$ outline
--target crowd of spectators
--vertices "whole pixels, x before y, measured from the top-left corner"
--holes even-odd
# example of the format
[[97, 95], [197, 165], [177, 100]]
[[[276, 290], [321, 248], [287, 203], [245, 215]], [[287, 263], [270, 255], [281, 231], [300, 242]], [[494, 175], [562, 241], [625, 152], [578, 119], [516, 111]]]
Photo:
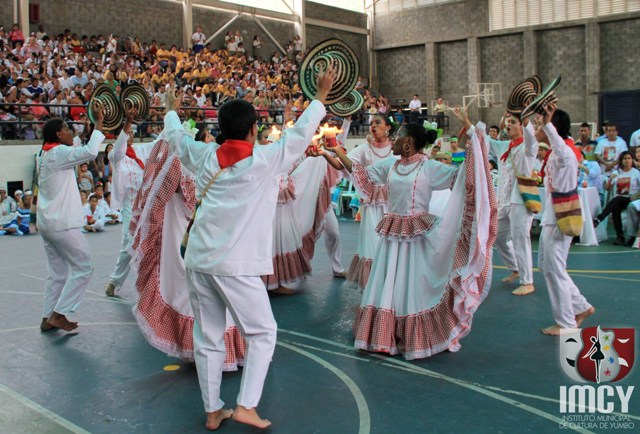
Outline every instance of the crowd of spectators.
[[[217, 115], [216, 108], [228, 100], [238, 98], [251, 102], [258, 109], [262, 123], [281, 122], [279, 115], [287, 104], [293, 104], [293, 111], [301, 111], [311, 102], [304, 98], [298, 84], [298, 69], [304, 55], [299, 35], [284, 45], [286, 53], [266, 53], [259, 35], [255, 35], [251, 42], [244, 41], [240, 31], [229, 31], [225, 37], [224, 46], [216, 47], [206, 43], [206, 37], [199, 26], [193, 36], [194, 49], [188, 49], [155, 41], [143, 42], [137, 37], [120, 37], [116, 35], [78, 35], [67, 30], [56, 35], [48, 35], [40, 25], [39, 31], [25, 37], [16, 23], [9, 32], [0, 26], [0, 121], [28, 121], [19, 128], [13, 123], [2, 123], [2, 138], [9, 139], [17, 138], [34, 139], [40, 136], [39, 125], [49, 117], [64, 117], [76, 123], [76, 128], [81, 132], [86, 114], [86, 105], [96, 84], [105, 83], [118, 94], [132, 82], [140, 83], [147, 91], [153, 108], [147, 121], [139, 127], [139, 137], [153, 137], [160, 132], [167, 84], [175, 83], [184, 90], [183, 116], [199, 121], [209, 120], [213, 125]], [[42, 103], [42, 105], [16, 107], [13, 103]], [[358, 85], [365, 91], [364, 85], [361, 79]]]

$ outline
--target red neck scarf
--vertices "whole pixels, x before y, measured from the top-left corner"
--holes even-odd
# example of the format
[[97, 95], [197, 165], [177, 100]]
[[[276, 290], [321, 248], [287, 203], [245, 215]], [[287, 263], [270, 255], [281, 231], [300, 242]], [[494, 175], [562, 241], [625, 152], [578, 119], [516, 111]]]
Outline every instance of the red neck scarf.
[[140, 168], [144, 170], [144, 164], [137, 156], [132, 146], [127, 146], [126, 152], [126, 156], [136, 161], [136, 162], [140, 167]]
[[48, 151], [60, 145], [60, 143], [56, 142], [45, 142], [42, 148], [43, 151]]
[[[570, 147], [572, 151], [576, 157], [577, 161], [580, 161], [581, 155], [582, 157], [581, 151], [577, 148], [575, 146], [574, 140], [570, 138], [566, 138], [568, 139], [564, 139], [565, 144]], [[552, 152], [551, 148], [544, 159], [540, 172], [540, 176], [544, 181], [545, 175], [545, 169], [549, 158]]]
[[523, 143], [524, 139], [525, 138], [521, 137], [520, 138], [512, 140], [509, 145], [509, 147], [507, 151], [501, 156], [500, 161], [505, 162], [509, 156], [512, 149], [519, 145]]
[[222, 169], [231, 166], [253, 154], [253, 144], [250, 143], [243, 140], [226, 140], [216, 152], [219, 164]]

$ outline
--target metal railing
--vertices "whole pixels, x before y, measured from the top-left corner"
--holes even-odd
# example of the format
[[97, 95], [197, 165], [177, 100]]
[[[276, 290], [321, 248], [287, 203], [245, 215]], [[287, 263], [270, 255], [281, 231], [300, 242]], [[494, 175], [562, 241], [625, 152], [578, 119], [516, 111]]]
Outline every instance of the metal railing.
[[[30, 109], [37, 106], [46, 108], [59, 107], [64, 109], [65, 113], [64, 120], [71, 125], [85, 125], [85, 120], [72, 120], [69, 115], [71, 108], [80, 108], [87, 109], [87, 105], [83, 104], [28, 103], [0, 103], [0, 116], [11, 116], [11, 119], [0, 119], [0, 137], [4, 140], [25, 140], [25, 129], [34, 125], [42, 125], [49, 119], [59, 117], [53, 114], [41, 119], [27, 119], [33, 116]], [[425, 120], [432, 122], [438, 122], [439, 127], [447, 131], [449, 127], [449, 116], [421, 114], [415, 116], [407, 109], [403, 109], [404, 123], [414, 121], [421, 123]], [[369, 118], [371, 114], [364, 110], [352, 116], [351, 135], [360, 136], [366, 135], [369, 125]], [[260, 121], [265, 113], [275, 121], [267, 124], [282, 124], [284, 109], [256, 109], [260, 125], [265, 122]], [[162, 120], [155, 120], [146, 119], [136, 128], [136, 137], [141, 139], [151, 137], [146, 131], [148, 126], [165, 124]], [[217, 118], [207, 118], [203, 116], [195, 120], [197, 124], [205, 124], [212, 134], [216, 135], [218, 128]], [[184, 112], [196, 112], [217, 111], [219, 107], [200, 107], [184, 106], [179, 109]], [[165, 106], [154, 106], [150, 108], [157, 110], [159, 115], [164, 115]], [[29, 112], [23, 113], [22, 107], [29, 107]], [[388, 113], [384, 116], [394, 117], [394, 113]], [[297, 118], [302, 112], [294, 112]]]

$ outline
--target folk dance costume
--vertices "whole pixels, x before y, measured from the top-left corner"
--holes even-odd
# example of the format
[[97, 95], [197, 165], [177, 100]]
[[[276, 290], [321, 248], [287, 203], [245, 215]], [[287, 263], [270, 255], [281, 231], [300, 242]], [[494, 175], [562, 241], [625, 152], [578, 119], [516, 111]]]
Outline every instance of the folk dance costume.
[[97, 128], [93, 132], [87, 145], [82, 146], [79, 137], [74, 138], [74, 147], [51, 143], [46, 143], [38, 157], [39, 177], [39, 191], [37, 209], [38, 228], [43, 240], [48, 262], [48, 277], [45, 287], [43, 318], [48, 318], [55, 312], [65, 316], [76, 311], [80, 304], [93, 272], [93, 264], [88, 243], [80, 229], [83, 225], [83, 210], [74, 170], [76, 165], [95, 159], [105, 137]]
[[114, 270], [110, 276], [107, 288], [107, 294], [112, 295], [123, 285], [130, 271], [131, 256], [129, 250], [131, 246], [131, 236], [130, 225], [133, 203], [142, 185], [144, 166], [156, 141], [137, 146], [135, 149], [127, 144], [129, 137], [125, 132], [121, 131], [108, 157], [113, 167], [111, 207], [115, 209], [120, 209], [121, 217], [123, 224], [121, 249]]
[[[373, 263], [372, 270], [361, 300], [354, 327], [356, 349], [393, 354], [401, 353], [408, 360], [427, 357], [445, 350], [456, 351], [460, 348], [459, 340], [469, 333], [474, 312], [488, 294], [492, 271], [492, 247], [497, 233], [496, 206], [485, 144], [484, 125], [480, 124], [469, 131], [471, 145], [456, 180], [456, 168], [437, 162], [420, 153], [401, 160], [386, 159], [369, 166], [354, 165], [353, 178], [361, 187], [371, 183], [386, 184], [389, 189], [389, 210], [375, 229], [381, 238]], [[447, 189], [455, 182], [446, 208], [442, 216], [438, 217], [430, 213], [430, 200], [434, 191]]]
[[285, 172], [305, 151], [326, 111], [321, 102], [313, 101], [300, 117], [295, 125], [283, 132], [280, 140], [270, 145], [253, 148], [253, 144], [238, 140], [228, 140], [219, 146], [197, 142], [190, 138], [181, 126], [175, 111], [170, 111], [165, 118], [165, 129], [171, 148], [185, 167], [196, 174], [197, 189], [202, 192], [214, 176], [218, 176], [205, 195], [191, 230], [185, 260], [190, 298], [195, 317], [194, 326], [194, 353], [205, 409], [209, 413], [221, 409], [224, 403], [220, 400], [220, 386], [225, 353], [224, 341], [225, 309], [229, 309], [247, 344], [244, 372], [237, 401], [240, 406], [252, 408], [257, 406], [261, 396], [264, 382], [275, 346], [277, 328], [261, 276], [273, 273], [272, 249], [273, 235], [272, 228], [278, 193], [277, 175]]
[[303, 250], [303, 233], [293, 208], [296, 200], [296, 190], [294, 182], [291, 176], [293, 172], [301, 163], [302, 158], [289, 168], [288, 173], [279, 175], [277, 179], [279, 187], [277, 201], [276, 212], [273, 222], [273, 244], [272, 248], [273, 268], [273, 274], [261, 276], [268, 290], [275, 290], [282, 286], [295, 291], [307, 275], [311, 273], [310, 259]]
[[573, 144], [566, 143], [560, 136], [552, 123], [547, 123], [543, 128], [550, 142], [551, 150], [546, 163], [544, 180], [545, 190], [545, 211], [542, 222], [543, 226], [538, 257], [538, 265], [544, 277], [549, 293], [553, 315], [556, 325], [563, 329], [577, 327], [576, 316], [588, 312], [592, 307], [576, 286], [567, 272], [566, 263], [571, 243], [573, 237], [565, 235], [558, 229], [555, 213], [553, 211], [552, 192], [568, 192], [576, 189], [577, 183], [578, 163], [576, 155], [572, 149]]
[[[314, 255], [316, 243], [324, 229], [326, 220], [331, 211], [331, 201], [330, 190], [339, 180], [339, 172], [328, 165], [325, 159], [303, 157], [291, 166], [287, 175], [279, 175], [279, 191], [276, 212], [274, 221], [273, 262], [274, 273], [263, 277], [268, 290], [274, 290], [282, 286], [293, 290], [297, 289], [304, 279], [312, 270], [311, 261]], [[342, 268], [339, 259], [339, 239], [337, 239], [338, 268]], [[336, 250], [334, 233], [331, 248]], [[332, 258], [332, 268], [336, 261]], [[336, 252], [332, 251], [334, 259]], [[335, 230], [337, 232], [337, 218]]]
[[[376, 227], [383, 217], [387, 210], [387, 202], [388, 196], [387, 185], [372, 183], [361, 184], [355, 181], [352, 174], [352, 181], [361, 198], [361, 221], [359, 227], [358, 247], [347, 274], [347, 281], [357, 284], [358, 288], [362, 289], [366, 286], [371, 270], [373, 260], [380, 238], [376, 231]], [[367, 143], [359, 145], [346, 155], [353, 163], [366, 167], [387, 160], [394, 161], [398, 159], [392, 153], [392, 143], [388, 140], [381, 143]]]
[[516, 175], [530, 177], [537, 158], [538, 145], [534, 136], [533, 127], [530, 123], [522, 129], [532, 134], [509, 141], [499, 141], [490, 139], [490, 153], [498, 158], [498, 167], [499, 171], [497, 199], [498, 207], [498, 233], [496, 241], [496, 247], [502, 261], [509, 271], [519, 273], [519, 279], [520, 285], [533, 285], [533, 269], [530, 232], [533, 220], [533, 213], [527, 210], [517, 184]]
[[[195, 184], [192, 177], [185, 173], [177, 157], [170, 153], [169, 145], [162, 134], [152, 149], [146, 164], [141, 188], [135, 200], [131, 222], [132, 243], [130, 251], [137, 274], [136, 285], [139, 298], [133, 309], [133, 313], [144, 336], [151, 345], [171, 356], [194, 361], [193, 346], [193, 331], [194, 317], [189, 298], [184, 262], [180, 255], [180, 245], [195, 205]], [[227, 310], [227, 327], [225, 333], [226, 356], [223, 367], [223, 371], [234, 371], [243, 364], [245, 345], [238, 329]]]
[[[346, 275], [341, 259], [341, 244], [340, 239], [339, 226], [336, 214], [333, 210], [335, 209], [335, 204], [331, 204], [330, 211], [325, 213], [325, 218], [323, 222], [325, 241], [325, 248], [330, 260], [333, 274], [334, 276], [345, 277]], [[326, 164], [327, 169], [326, 178], [323, 182], [324, 186], [322, 187], [318, 197], [318, 208], [323, 210], [325, 201], [331, 202], [331, 196], [338, 183], [342, 180], [342, 172], [335, 169], [330, 165]], [[351, 120], [344, 120], [341, 128], [343, 132], [337, 135], [336, 140], [339, 144], [343, 145], [346, 141], [351, 124]], [[328, 194], [328, 196], [323, 196], [323, 194]]]

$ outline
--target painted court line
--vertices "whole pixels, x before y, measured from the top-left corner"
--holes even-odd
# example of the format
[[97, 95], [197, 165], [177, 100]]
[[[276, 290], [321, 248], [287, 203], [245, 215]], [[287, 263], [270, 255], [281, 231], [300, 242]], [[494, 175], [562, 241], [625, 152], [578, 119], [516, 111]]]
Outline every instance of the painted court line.
[[[511, 405], [556, 423], [563, 424], [564, 420], [558, 417], [536, 408], [486, 389], [484, 386], [447, 376], [424, 368], [418, 367], [409, 363], [376, 354], [367, 354], [368, 357], [372, 357], [384, 361], [384, 365], [390, 367], [416, 373], [438, 379], [466, 388]], [[347, 350], [354, 351], [354, 348], [340, 343], [300, 333], [282, 329], [278, 329], [278, 332], [286, 333], [304, 338], [321, 342]], [[591, 431], [568, 427], [574, 431], [582, 433], [591, 433]]]
[[359, 434], [368, 434], [371, 429], [371, 421], [369, 409], [365, 398], [362, 392], [356, 384], [346, 373], [319, 357], [315, 355], [291, 345], [279, 341], [277, 344], [296, 352], [314, 361], [329, 370], [341, 379], [350, 390], [356, 402], [358, 408], [359, 418]]
[[4, 385], [5, 384], [0, 383], [0, 391], [11, 398], [17, 401], [21, 404], [31, 409], [73, 433], [80, 434], [89, 434], [91, 433], [38, 404], [34, 402]]

